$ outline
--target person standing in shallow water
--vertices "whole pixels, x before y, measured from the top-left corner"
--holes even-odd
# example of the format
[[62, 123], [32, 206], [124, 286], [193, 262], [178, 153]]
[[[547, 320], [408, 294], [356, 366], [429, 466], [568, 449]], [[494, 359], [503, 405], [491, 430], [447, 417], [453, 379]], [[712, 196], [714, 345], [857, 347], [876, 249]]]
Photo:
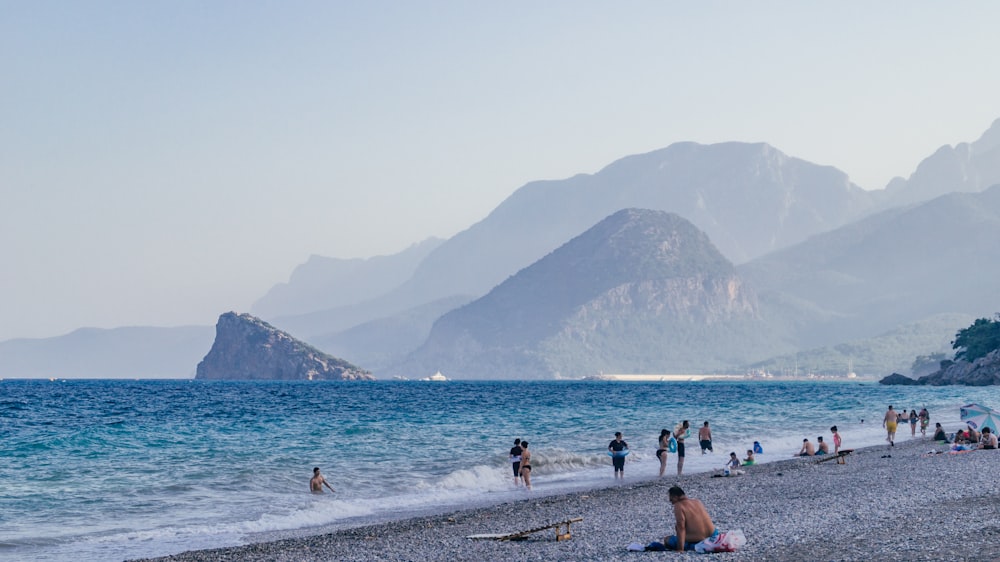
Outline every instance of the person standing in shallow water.
[[624, 475], [625, 451], [628, 451], [628, 445], [622, 438], [622, 432], [615, 432], [615, 439], [610, 442], [608, 449], [612, 454], [612, 458], [614, 469], [614, 475], [616, 478], [623, 479]]
[[525, 485], [528, 490], [531, 490], [531, 454], [528, 448], [529, 443], [526, 441], [522, 441], [520, 445], [522, 450], [521, 454], [520, 469], [519, 474], [523, 480]]
[[659, 477], [663, 477], [665, 470], [668, 458], [670, 431], [662, 428], [658, 442], [658, 448], [656, 452], [656, 455], [660, 462], [659, 471]]
[[313, 472], [313, 476], [310, 481], [310, 489], [312, 493], [323, 493], [323, 486], [325, 485], [332, 492], [336, 492], [328, 483], [320, 472], [320, 467], [314, 467]]
[[712, 445], [712, 434], [709, 426], [709, 422], [705, 421], [702, 428], [699, 431], [699, 443], [701, 448], [701, 452], [703, 455], [709, 452], [714, 452]]
[[516, 438], [514, 442], [514, 446], [510, 449], [509, 460], [512, 464], [514, 483], [516, 487], [521, 482], [520, 474], [521, 457], [522, 451], [521, 442], [521, 438]]
[[677, 476], [682, 475], [685, 453], [684, 439], [688, 436], [690, 425], [688, 420], [684, 420], [674, 428], [674, 438], [677, 444]]

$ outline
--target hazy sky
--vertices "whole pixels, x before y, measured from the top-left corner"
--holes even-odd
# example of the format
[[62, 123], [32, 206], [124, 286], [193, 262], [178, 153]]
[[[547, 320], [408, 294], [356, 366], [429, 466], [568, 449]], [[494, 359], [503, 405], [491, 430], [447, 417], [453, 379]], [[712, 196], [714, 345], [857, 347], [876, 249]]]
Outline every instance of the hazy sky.
[[909, 176], [918, 162], [942, 145], [976, 140], [1000, 114], [999, 2], [701, 2], [514, 1], [510, 2], [85, 1], [0, 1], [0, 338], [57, 336], [82, 326], [213, 324], [222, 311], [243, 311], [312, 254], [348, 258], [393, 253], [429, 236], [448, 237], [474, 224], [525, 182], [595, 172], [617, 158], [684, 142], [765, 141], [792, 156], [840, 168], [866, 189], [881, 189], [893, 175]]

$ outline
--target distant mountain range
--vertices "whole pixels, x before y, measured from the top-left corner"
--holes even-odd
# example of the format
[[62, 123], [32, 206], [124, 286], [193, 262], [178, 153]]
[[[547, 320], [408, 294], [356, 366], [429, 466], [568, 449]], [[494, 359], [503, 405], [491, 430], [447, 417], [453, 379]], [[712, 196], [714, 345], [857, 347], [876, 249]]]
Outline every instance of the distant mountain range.
[[211, 347], [215, 331], [212, 326], [188, 326], [171, 328], [147, 327], [127, 327], [111, 329], [82, 328], [63, 336], [37, 339], [17, 339], [0, 342], [0, 377], [50, 378], [190, 378], [194, 376], [196, 365]]
[[764, 300], [786, 303], [785, 313], [798, 317], [799, 346], [810, 347], [875, 336], [898, 326], [937, 314], [948, 313], [989, 316], [1000, 309], [1000, 295], [990, 280], [1000, 277], [1000, 184], [978, 193], [952, 193], [918, 205], [891, 209], [742, 265], [737, 269], [760, 291]]
[[395, 288], [410, 278], [419, 264], [445, 241], [435, 238], [430, 238], [399, 253], [388, 256], [377, 256], [365, 259], [341, 259], [312, 255], [307, 262], [295, 268], [288, 283], [282, 283], [273, 287], [251, 307], [255, 315], [267, 317], [291, 316], [353, 304], [375, 298]]
[[343, 319], [346, 315], [359, 322], [377, 319], [442, 298], [460, 295], [482, 296], [506, 278], [534, 262], [608, 216], [626, 207], [668, 211], [684, 217], [705, 232], [728, 259], [737, 264], [837, 227], [863, 215], [877, 206], [878, 193], [865, 191], [851, 183], [846, 174], [830, 166], [821, 166], [788, 156], [767, 144], [732, 143], [709, 145], [678, 143], [657, 151], [620, 159], [593, 175], [578, 175], [565, 180], [532, 182], [517, 190], [485, 219], [441, 244], [422, 261], [408, 281], [378, 298], [302, 315], [280, 314], [266, 317], [273, 323], [308, 340], [344, 329]]
[[[676, 214], [628, 208], [614, 214], [510, 278], [479, 299], [444, 315], [436, 322], [426, 343], [395, 369], [399, 374], [437, 369], [471, 378], [536, 378], [595, 374], [600, 370], [623, 372], [663, 372], [699, 370], [745, 361], [748, 354], [763, 358], [779, 349], [760, 316], [755, 295], [745, 287], [732, 266], [703, 232]], [[717, 344], [728, 337], [739, 336], [723, 348]]]
[[[538, 376], [596, 370], [613, 371], [682, 368], [724, 369], [767, 360], [761, 353], [792, 357], [798, 352], [880, 337], [905, 324], [930, 329], [924, 318], [944, 314], [988, 316], [1000, 309], [985, 280], [995, 278], [998, 189], [985, 189], [1000, 182], [1000, 119], [978, 141], [935, 151], [908, 179], [896, 178], [885, 190], [867, 192], [850, 183], [845, 173], [787, 156], [767, 144], [725, 143], [709, 146], [683, 142], [647, 154], [625, 157], [594, 174], [526, 184], [477, 224], [446, 241], [430, 240], [395, 255], [354, 261], [314, 257], [256, 303], [253, 310], [281, 329], [386, 377], [388, 367], [417, 369], [406, 376], [435, 372], [447, 353], [463, 353], [450, 377], [519, 376], [515, 364]], [[657, 307], [707, 318], [713, 285], [702, 286], [700, 308], [664, 298], [662, 284], [680, 279], [603, 278], [590, 274], [560, 278], [557, 268], [580, 272], [566, 257], [570, 251], [582, 261], [587, 251], [615, 246], [592, 229], [624, 208], [636, 222], [651, 212], [667, 212], [703, 235], [732, 270], [730, 279], [754, 314], [726, 322], [728, 334], [691, 324], [675, 330], [647, 311]], [[0, 341], [0, 376], [45, 376], [53, 371], [25, 369], [35, 349], [46, 348], [50, 368], [72, 376], [115, 376], [121, 372], [163, 372], [121, 348], [135, 344], [112, 331], [97, 333], [107, 341], [91, 344], [117, 354], [130, 368], [103, 371], [97, 358], [72, 361], [71, 339]], [[136, 336], [165, 355], [185, 338], [164, 331]], [[661, 345], [666, 337], [687, 341], [684, 347], [648, 356], [642, 350]], [[701, 251], [698, 266], [713, 272], [711, 252]], [[482, 347], [465, 349], [457, 343], [461, 337]], [[642, 237], [621, 225], [640, 249]], [[531, 302], [525, 317], [510, 314]], [[620, 255], [624, 263], [635, 263], [637, 256]], [[620, 281], [621, 295], [607, 282]], [[586, 231], [590, 247], [578, 239]], [[508, 345], [520, 331], [520, 344]]]

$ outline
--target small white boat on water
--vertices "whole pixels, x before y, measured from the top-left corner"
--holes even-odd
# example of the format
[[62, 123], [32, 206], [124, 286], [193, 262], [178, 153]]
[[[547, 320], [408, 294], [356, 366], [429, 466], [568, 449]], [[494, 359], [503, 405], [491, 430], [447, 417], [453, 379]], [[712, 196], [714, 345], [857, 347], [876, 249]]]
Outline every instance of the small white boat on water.
[[419, 380], [424, 381], [449, 381], [439, 370], [433, 376], [427, 377], [419, 379]]

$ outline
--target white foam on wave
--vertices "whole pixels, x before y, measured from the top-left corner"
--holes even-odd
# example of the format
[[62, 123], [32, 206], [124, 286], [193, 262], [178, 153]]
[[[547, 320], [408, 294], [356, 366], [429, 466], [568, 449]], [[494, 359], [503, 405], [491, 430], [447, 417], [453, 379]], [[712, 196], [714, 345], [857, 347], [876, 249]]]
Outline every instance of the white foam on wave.
[[[309, 495], [302, 479], [279, 470], [254, 472], [254, 481], [233, 494], [236, 485], [222, 489], [217, 496], [206, 497], [204, 490], [192, 501], [190, 485], [173, 484], [163, 490], [182, 497], [173, 498], [172, 511], [155, 512], [136, 530], [122, 530], [120, 519], [106, 519], [100, 524], [78, 529], [64, 540], [73, 543], [48, 549], [38, 560], [102, 560], [164, 555], [193, 549], [232, 546], [312, 529], [354, 525], [360, 520], [387, 520], [427, 512], [442, 512], [479, 504], [515, 501], [528, 496], [524, 488], [514, 486], [505, 446], [480, 450], [464, 442], [446, 467], [435, 455], [413, 451], [392, 463], [365, 463], [363, 469], [335, 471], [337, 494]], [[721, 470], [733, 450], [742, 459], [754, 441], [760, 441], [765, 451], [757, 460], [763, 463], [790, 459], [806, 437], [815, 444], [817, 434], [832, 442], [829, 426], [838, 424], [846, 449], [886, 443], [879, 410], [885, 407], [813, 412], [813, 402], [804, 401], [793, 406], [776, 402], [756, 407], [747, 404], [711, 419], [716, 432], [713, 455], [701, 455], [696, 436], [688, 438], [684, 474]], [[610, 457], [606, 453], [607, 437], [570, 425], [561, 432], [532, 431], [533, 483], [536, 494], [558, 493], [615, 484]], [[655, 456], [656, 436], [661, 426], [674, 427], [676, 415], [671, 414], [666, 421], [642, 419], [619, 428], [627, 433], [639, 426], [643, 435], [630, 435], [631, 453], [626, 460], [625, 483], [656, 477], [660, 464]], [[949, 404], [932, 408], [933, 422], [941, 421], [950, 432], [958, 426], [958, 408]], [[670, 453], [665, 476], [676, 476], [676, 454]], [[908, 424], [902, 424], [896, 437], [899, 442], [910, 438]], [[861, 424], [856, 416], [862, 411], [874, 417]], [[200, 510], [218, 503], [219, 509]]]

